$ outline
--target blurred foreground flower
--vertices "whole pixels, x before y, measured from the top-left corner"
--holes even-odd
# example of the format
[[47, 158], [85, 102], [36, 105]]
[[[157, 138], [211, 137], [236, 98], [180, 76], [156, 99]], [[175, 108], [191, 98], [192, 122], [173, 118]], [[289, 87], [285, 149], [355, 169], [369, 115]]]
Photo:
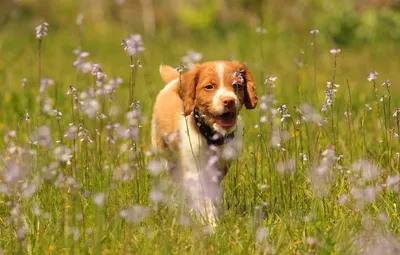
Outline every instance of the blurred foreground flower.
[[200, 52], [197, 52], [191, 49], [190, 48], [187, 52], [187, 55], [183, 56], [181, 60], [182, 62], [186, 64], [189, 70], [193, 69], [196, 63], [200, 62], [202, 60], [203, 56]]

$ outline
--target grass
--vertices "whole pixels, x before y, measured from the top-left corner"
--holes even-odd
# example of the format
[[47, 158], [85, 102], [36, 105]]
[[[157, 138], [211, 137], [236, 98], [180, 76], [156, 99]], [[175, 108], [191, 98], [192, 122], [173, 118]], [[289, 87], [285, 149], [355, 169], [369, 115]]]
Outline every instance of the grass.
[[[289, 22], [285, 28], [275, 28], [268, 17], [265, 22], [270, 33], [260, 35], [243, 21], [238, 25], [220, 33], [219, 29], [174, 31], [165, 27], [155, 36], [144, 36], [145, 51], [137, 56], [143, 67], [131, 71], [131, 61], [119, 43], [131, 33], [140, 30], [138, 18], [116, 22], [110, 19], [102, 20], [88, 14], [84, 30], [73, 23], [79, 9], [76, 5], [62, 2], [44, 13], [49, 17], [49, 33], [42, 40], [39, 59], [38, 44], [34, 29], [41, 19], [28, 20], [21, 18], [7, 23], [0, 32], [0, 81], [2, 85], [0, 108], [1, 161], [0, 166], [0, 247], [5, 254], [82, 254], [163, 254], [167, 253], [192, 254], [216, 253], [253, 254], [397, 254], [400, 250], [398, 209], [400, 133], [399, 120], [394, 114], [400, 91], [396, 85], [399, 79], [397, 55], [398, 47], [391, 42], [344, 48], [335, 56], [329, 52], [335, 46], [324, 31], [314, 37], [307, 32], [300, 32]], [[247, 63], [255, 77], [260, 101], [256, 110], [242, 112], [246, 126], [242, 157], [235, 161], [224, 181], [223, 213], [214, 232], [196, 222], [175, 197], [176, 191], [164, 172], [159, 176], [148, 169], [158, 170], [158, 162], [150, 153], [150, 119], [155, 96], [164, 85], [158, 73], [160, 63], [178, 66], [181, 58], [190, 47], [202, 53], [205, 60], [234, 58]], [[93, 75], [78, 73], [71, 64], [78, 58], [71, 52], [78, 47], [91, 53], [87, 60], [102, 64], [102, 70], [110, 77], [121, 77], [123, 82], [113, 96], [90, 95], [90, 88], [100, 89]], [[328, 80], [340, 85], [336, 92], [329, 90], [333, 102], [322, 112]], [[40, 94], [39, 83], [46, 76], [55, 82]], [[376, 80], [368, 81], [367, 77], [372, 70], [380, 72]], [[386, 79], [390, 79], [392, 87], [380, 86]], [[264, 84], [267, 75], [278, 79]], [[70, 83], [77, 90], [67, 95]], [[23, 89], [21, 83], [26, 76], [28, 85]], [[132, 98], [140, 102], [130, 106]], [[42, 109], [47, 104], [51, 110], [47, 112]], [[58, 118], [54, 108], [63, 114]], [[82, 102], [83, 109], [75, 108]], [[126, 136], [127, 128], [133, 132]]]

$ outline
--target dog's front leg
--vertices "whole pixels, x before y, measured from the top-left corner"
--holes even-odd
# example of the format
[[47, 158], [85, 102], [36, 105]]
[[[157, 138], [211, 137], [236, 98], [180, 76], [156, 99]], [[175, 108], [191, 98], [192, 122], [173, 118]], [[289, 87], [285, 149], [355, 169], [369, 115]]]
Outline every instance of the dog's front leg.
[[201, 221], [214, 227], [216, 223], [221, 192], [221, 179], [222, 174], [214, 169], [206, 166], [199, 166], [191, 163], [195, 163], [196, 162], [194, 161], [184, 163], [183, 182], [184, 189], [188, 197], [190, 207], [191, 207], [201, 219]]

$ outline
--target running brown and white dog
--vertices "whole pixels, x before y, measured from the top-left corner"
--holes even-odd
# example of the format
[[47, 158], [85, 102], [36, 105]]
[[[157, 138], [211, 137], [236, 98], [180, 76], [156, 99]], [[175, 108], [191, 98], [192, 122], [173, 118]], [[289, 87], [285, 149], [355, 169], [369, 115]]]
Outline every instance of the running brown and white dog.
[[222, 61], [214, 61], [194, 66], [193, 70], [181, 75], [172, 67], [164, 65], [160, 66], [160, 73], [163, 79], [167, 84], [160, 92], [156, 99], [152, 119], [152, 144], [155, 150], [161, 153], [167, 161], [167, 166], [174, 177], [180, 181], [188, 194], [193, 208], [209, 223], [215, 225], [219, 199], [221, 194], [221, 182], [228, 169], [231, 158], [237, 156], [242, 143], [243, 127], [239, 113], [243, 105], [248, 109], [255, 109], [258, 100], [253, 78], [246, 66], [238, 62]]

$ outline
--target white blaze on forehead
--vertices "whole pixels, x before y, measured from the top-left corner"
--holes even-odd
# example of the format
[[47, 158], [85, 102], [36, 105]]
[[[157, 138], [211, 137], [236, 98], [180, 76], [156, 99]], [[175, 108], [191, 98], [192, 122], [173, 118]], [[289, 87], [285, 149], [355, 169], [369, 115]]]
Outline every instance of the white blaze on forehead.
[[213, 99], [213, 106], [215, 113], [219, 114], [223, 114], [225, 110], [225, 107], [221, 99], [224, 97], [230, 97], [234, 98], [236, 108], [240, 107], [239, 106], [239, 101], [235, 93], [232, 92], [227, 90], [226, 89], [224, 85], [224, 78], [225, 64], [222, 62], [218, 63], [216, 63], [216, 69], [219, 79], [220, 85], [219, 83], [219, 88], [216, 93]]
[[219, 76], [220, 82], [220, 87], [222, 88], [224, 85], [224, 74], [225, 64], [223, 63], [217, 63], [217, 68], [216, 68], [218, 76]]

